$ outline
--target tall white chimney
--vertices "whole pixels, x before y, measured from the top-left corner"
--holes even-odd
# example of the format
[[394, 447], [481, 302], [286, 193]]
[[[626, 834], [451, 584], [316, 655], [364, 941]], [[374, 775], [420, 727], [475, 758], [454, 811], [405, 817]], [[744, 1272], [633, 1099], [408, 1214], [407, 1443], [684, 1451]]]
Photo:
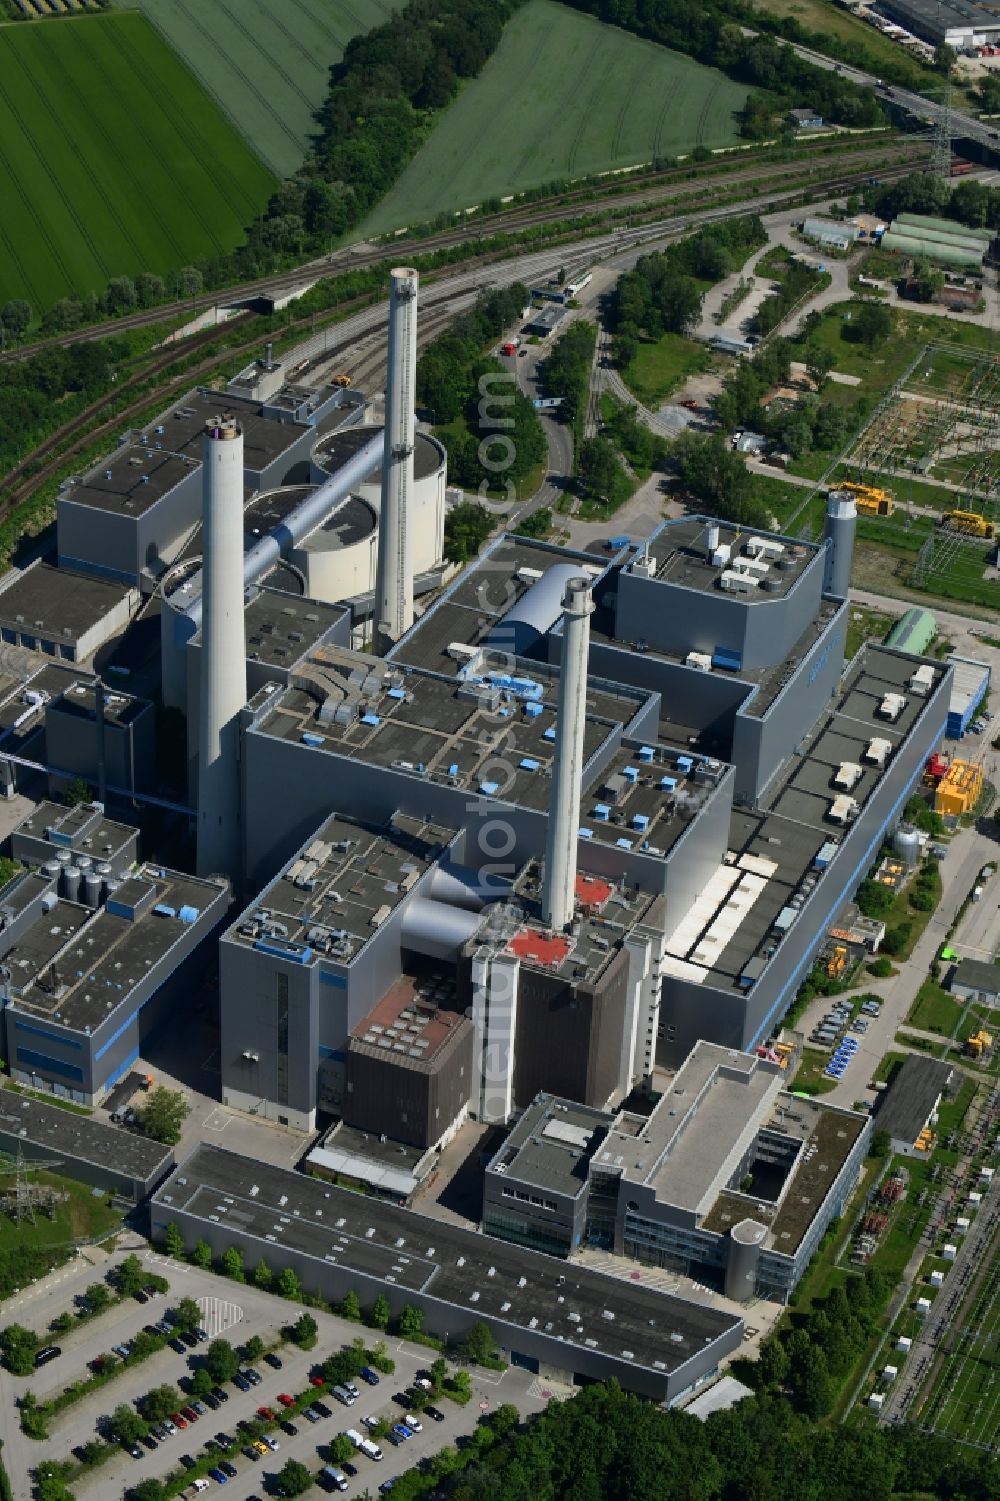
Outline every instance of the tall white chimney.
[[418, 272], [407, 267], [391, 270], [388, 342], [388, 366], [385, 409], [384, 447], [375, 606], [375, 645], [383, 651], [404, 634], [413, 622], [413, 582], [410, 509], [413, 487], [415, 428], [415, 390]]
[[589, 577], [569, 578], [563, 598], [563, 640], [552, 800], [549, 815], [542, 900], [544, 921], [556, 931], [567, 929], [574, 915], [585, 724], [590, 618], [594, 608]]
[[231, 416], [210, 420], [203, 441], [203, 518], [202, 643], [200, 671], [197, 868], [199, 874], [224, 873], [238, 886], [241, 861], [239, 752], [239, 715], [247, 699], [243, 565], [243, 435], [241, 425]]

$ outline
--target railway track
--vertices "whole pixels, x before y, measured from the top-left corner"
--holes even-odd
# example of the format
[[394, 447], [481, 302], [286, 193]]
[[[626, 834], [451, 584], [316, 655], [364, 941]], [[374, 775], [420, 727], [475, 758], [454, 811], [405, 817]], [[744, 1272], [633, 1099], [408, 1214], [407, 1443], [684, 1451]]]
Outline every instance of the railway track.
[[[751, 211], [773, 211], [799, 202], [805, 193], [821, 198], [850, 190], [868, 178], [864, 171], [757, 196], [751, 204], [741, 201], [694, 213], [687, 213], [619, 229], [583, 243], [578, 251], [563, 245], [502, 259], [488, 253], [464, 263], [460, 273], [447, 267], [425, 274], [425, 285], [445, 283], [437, 296], [423, 299], [423, 312], [459, 297], [472, 298], [483, 284], [482, 273], [486, 267], [503, 272], [490, 280], [540, 279], [563, 264], [570, 272], [650, 242], [676, 238], [697, 228]], [[168, 400], [174, 388], [190, 386], [220, 363], [218, 351], [193, 365], [187, 363], [192, 352], [218, 339], [218, 329], [213, 326], [172, 347], [124, 386], [96, 400], [44, 440], [32, 454], [0, 481], [0, 522], [85, 449], [106, 435], [123, 430], [145, 407]], [[347, 316], [335, 330], [326, 330], [314, 355], [328, 357], [356, 350], [360, 338], [380, 334], [386, 318], [386, 304], [372, 306], [366, 293], [339, 306]], [[154, 391], [145, 390], [123, 408], [118, 404], [130, 385], [144, 384], [180, 361], [185, 367]], [[260, 342], [257, 335], [225, 353], [237, 359], [250, 355]], [[883, 181], [911, 170], [909, 161], [881, 171]], [[286, 357], [313, 357], [308, 341]], [[112, 407], [109, 417], [93, 426], [89, 423]], [[303, 328], [312, 321], [311, 314], [296, 321]], [[40, 468], [34, 467], [40, 458], [47, 460]], [[351, 309], [364, 309], [352, 317]], [[252, 314], [238, 315], [248, 321]]]
[[[728, 162], [695, 177], [687, 169], [679, 167], [638, 179], [633, 192], [585, 189], [560, 195], [557, 203], [522, 205], [419, 239], [399, 239], [410, 255], [424, 255], [499, 234], [539, 227], [578, 214], [591, 214], [603, 208], [621, 209], [655, 203], [686, 188], [696, 194], [703, 182], [714, 192], [748, 182], [761, 183], [799, 177], [804, 191], [828, 168], [836, 172], [852, 170], [861, 184], [876, 170], [884, 180], [887, 166], [906, 164], [911, 171], [929, 157], [925, 143], [899, 140], [843, 153], [846, 160], [818, 155], [814, 162], [795, 161], [775, 163], [759, 158], [740, 163], [734, 171]], [[231, 302], [286, 291], [306, 281], [371, 267], [393, 256], [393, 241], [367, 249], [346, 248], [328, 257], [314, 259], [286, 272], [216, 290], [29, 345], [0, 357], [0, 361], [24, 359], [52, 347], [102, 338]]]

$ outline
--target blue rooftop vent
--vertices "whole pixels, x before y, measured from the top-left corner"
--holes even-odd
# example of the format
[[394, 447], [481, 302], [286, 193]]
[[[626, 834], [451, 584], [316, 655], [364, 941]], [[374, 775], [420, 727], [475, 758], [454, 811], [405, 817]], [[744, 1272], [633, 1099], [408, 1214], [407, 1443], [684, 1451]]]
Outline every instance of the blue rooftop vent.
[[693, 767], [693, 759], [689, 756], [684, 755], [678, 756], [676, 764], [678, 770], [685, 775], [689, 774]]
[[495, 794], [498, 790], [498, 783], [494, 781], [481, 781], [479, 785], [479, 790], [482, 794], [490, 796]]
[[584, 839], [593, 839], [593, 832], [589, 827], [581, 826], [578, 830], [578, 837]]
[[187, 925], [192, 925], [197, 922], [200, 915], [200, 910], [194, 906], [188, 905], [184, 905], [179, 910], [178, 917], [181, 922]]
[[543, 737], [548, 741], [555, 742], [556, 738], [556, 730], [554, 726], [550, 726], [544, 730]]
[[641, 762], [649, 763], [653, 761], [655, 753], [654, 747], [649, 746], [642, 746], [639, 751], [639, 758]]
[[152, 909], [157, 915], [165, 917], [175, 917], [177, 914], [175, 908], [165, 903], [156, 903]]
[[405, 699], [405, 691], [401, 688], [390, 688], [387, 695], [390, 698], [401, 701]]
[[325, 742], [324, 737], [313, 732], [304, 732], [301, 736], [301, 742], [306, 745], [312, 748], [318, 748], [323, 746]]
[[527, 717], [532, 718], [536, 718], [542, 714], [543, 710], [543, 706], [540, 702], [530, 701], [524, 704], [524, 712]]
[[674, 791], [677, 785], [677, 778], [667, 775], [661, 776], [660, 785], [661, 789], [667, 791]]
[[362, 716], [361, 722], [370, 726], [377, 726], [380, 722], [379, 716], [373, 713], [369, 712]]
[[598, 803], [594, 809], [594, 817], [603, 821], [608, 821], [610, 816], [610, 809], [609, 805]]
[[616, 840], [616, 847], [626, 850], [631, 850], [633, 847], [633, 842], [625, 837], [622, 837]]
[[529, 757], [525, 757], [520, 760], [519, 764], [520, 768], [533, 773], [539, 769], [540, 763], [535, 759]]
[[637, 768], [630, 766], [626, 766], [623, 770], [623, 775], [626, 781], [634, 784], [638, 782], [639, 772]]
[[645, 832], [649, 826], [649, 816], [642, 814], [637, 814], [633, 816], [632, 825], [637, 831]]
[[448, 775], [454, 777], [459, 775], [459, 763], [452, 763], [448, 768]]

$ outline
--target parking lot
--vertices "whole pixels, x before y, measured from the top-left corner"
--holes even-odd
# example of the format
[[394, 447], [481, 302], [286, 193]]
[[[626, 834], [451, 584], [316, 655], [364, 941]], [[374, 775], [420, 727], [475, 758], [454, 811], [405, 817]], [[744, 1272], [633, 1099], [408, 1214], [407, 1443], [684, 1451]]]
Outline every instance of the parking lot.
[[[20, 1433], [14, 1401], [29, 1386], [41, 1400], [83, 1375], [88, 1360], [131, 1337], [184, 1296], [205, 1300], [210, 1333], [222, 1333], [236, 1345], [256, 1334], [268, 1345], [278, 1338], [282, 1324], [297, 1317], [300, 1305], [147, 1252], [147, 1262], [170, 1281], [170, 1294], [143, 1306], [130, 1300], [62, 1341], [63, 1355], [27, 1381], [0, 1372], [0, 1435], [17, 1497], [28, 1496], [27, 1469], [46, 1456], [67, 1454], [94, 1437], [99, 1421], [121, 1403], [133, 1403], [154, 1386], [177, 1381], [195, 1370], [200, 1350], [188, 1350], [183, 1356], [168, 1347], [80, 1402], [51, 1423], [49, 1441], [31, 1442]], [[310, 1353], [289, 1344], [280, 1349], [281, 1371], [257, 1362], [262, 1384], [245, 1393], [227, 1383], [228, 1401], [216, 1412], [209, 1411], [196, 1423], [134, 1460], [124, 1452], [72, 1485], [79, 1500], [122, 1495], [126, 1487], [145, 1477], [164, 1477], [185, 1454], [201, 1456], [207, 1439], [222, 1431], [236, 1438], [239, 1420], [253, 1418], [262, 1404], [276, 1409], [278, 1393], [297, 1395], [309, 1387], [309, 1375], [323, 1359], [362, 1333], [370, 1345], [377, 1341], [378, 1333], [318, 1311], [319, 1341]], [[364, 1417], [403, 1416], [403, 1409], [391, 1401], [434, 1357], [435, 1351], [390, 1337], [387, 1342], [397, 1370], [373, 1388], [358, 1381], [362, 1396], [347, 1410], [329, 1393], [318, 1394], [333, 1414], [314, 1425], [297, 1416], [295, 1436], [275, 1430], [280, 1449], [254, 1463], [238, 1449], [227, 1457], [238, 1471], [225, 1495], [235, 1501], [273, 1493], [273, 1478], [288, 1457], [296, 1458], [314, 1472], [330, 1461], [328, 1441], [350, 1427], [365, 1432]], [[356, 1456], [357, 1477], [351, 1478], [347, 1495], [362, 1495], [473, 1430], [483, 1413], [509, 1401], [524, 1415], [543, 1408], [551, 1396], [565, 1394], [526, 1371], [512, 1368], [502, 1373], [471, 1368], [473, 1400], [463, 1408], [441, 1398], [442, 1423], [423, 1418], [423, 1431], [396, 1446], [390, 1438], [377, 1440], [385, 1458], [379, 1463]], [[76, 1278], [67, 1278], [64, 1307], [71, 1307]], [[89, 1268], [80, 1285], [101, 1274]], [[24, 1322], [37, 1326], [24, 1309]]]

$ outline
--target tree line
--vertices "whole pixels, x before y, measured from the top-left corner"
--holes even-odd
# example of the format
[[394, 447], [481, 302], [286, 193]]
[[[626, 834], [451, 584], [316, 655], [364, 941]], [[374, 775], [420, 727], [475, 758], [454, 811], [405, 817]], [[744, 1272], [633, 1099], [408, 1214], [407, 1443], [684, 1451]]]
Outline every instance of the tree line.
[[[481, 293], [475, 306], [428, 346], [417, 362], [417, 402], [439, 428], [438, 435], [448, 451], [449, 476], [466, 489], [482, 494], [494, 489], [513, 498], [521, 481], [539, 464], [546, 452], [545, 438], [536, 411], [518, 385], [515, 375], [486, 351], [519, 317], [529, 300], [528, 288], [519, 282], [511, 286]], [[448, 555], [464, 561], [453, 549]], [[467, 534], [466, 515], [461, 530]]]
[[666, 332], [685, 333], [700, 317], [704, 283], [714, 284], [744, 264], [753, 251], [767, 244], [767, 236], [759, 216], [751, 215], [712, 226], [662, 251], [640, 256], [633, 271], [620, 275], [612, 295], [609, 320], [615, 333], [614, 352], [617, 363], [624, 366], [631, 361], [642, 338], [656, 339]]
[[[571, 1401], [550, 1403], [546, 1409], [488, 1446], [477, 1446], [472, 1462], [458, 1470], [453, 1450], [398, 1478], [392, 1492], [401, 1501], [432, 1494], [448, 1501], [696, 1501], [870, 1501], [933, 1497], [940, 1501], [993, 1501], [998, 1492], [992, 1456], [905, 1427], [889, 1429], [819, 1426], [778, 1389], [768, 1388], [703, 1421], [675, 1408], [666, 1411], [622, 1392], [614, 1382], [586, 1387]], [[826, 1332], [837, 1347], [845, 1343], [830, 1323]], [[858, 1321], [848, 1305], [845, 1322]]]

